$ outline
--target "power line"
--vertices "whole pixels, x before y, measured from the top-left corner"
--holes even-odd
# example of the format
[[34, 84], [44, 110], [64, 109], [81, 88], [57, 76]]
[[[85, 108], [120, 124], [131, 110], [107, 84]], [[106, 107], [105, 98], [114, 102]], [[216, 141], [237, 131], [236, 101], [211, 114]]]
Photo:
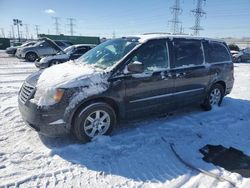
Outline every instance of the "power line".
[[196, 9], [191, 10], [192, 14], [193, 13], [195, 17], [195, 24], [192, 28], [191, 26], [191, 30], [195, 31], [194, 32], [193, 34], [196, 36], [199, 35], [199, 31], [202, 30], [203, 30], [203, 29], [200, 24], [201, 17], [203, 17], [206, 13], [202, 8], [202, 3], [206, 1], [207, 0], [197, 0]]
[[70, 35], [73, 36], [74, 34], [74, 28], [75, 24], [73, 23], [77, 20], [73, 18], [68, 18], [69, 22], [69, 24], [68, 24], [70, 27]]
[[172, 11], [173, 19], [169, 21], [172, 24], [171, 29], [174, 35], [175, 34], [180, 33], [180, 30], [179, 25], [181, 22], [179, 20], [179, 15], [181, 15], [182, 11], [182, 9], [180, 7], [180, 0], [175, 0], [175, 2], [174, 6], [170, 7], [170, 8]]

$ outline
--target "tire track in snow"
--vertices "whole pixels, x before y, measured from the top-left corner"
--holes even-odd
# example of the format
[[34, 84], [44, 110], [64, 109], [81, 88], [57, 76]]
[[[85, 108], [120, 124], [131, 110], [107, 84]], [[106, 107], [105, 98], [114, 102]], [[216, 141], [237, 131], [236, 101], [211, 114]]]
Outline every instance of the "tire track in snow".
[[26, 74], [24, 75], [28, 74], [27, 75], [34, 73], [34, 71], [27, 71], [23, 72], [12, 72], [4, 73], [0, 73], [0, 76], [8, 76], [15, 75], [19, 75]]

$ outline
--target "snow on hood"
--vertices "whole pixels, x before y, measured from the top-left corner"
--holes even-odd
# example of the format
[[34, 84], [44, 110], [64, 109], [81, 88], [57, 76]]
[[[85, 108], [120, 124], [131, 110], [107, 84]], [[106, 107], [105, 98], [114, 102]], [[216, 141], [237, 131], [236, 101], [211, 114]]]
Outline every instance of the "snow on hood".
[[80, 63], [76, 64], [74, 61], [70, 61], [63, 64], [56, 65], [48, 68], [43, 71], [38, 80], [37, 84], [37, 88], [41, 88], [45, 89], [46, 88], [55, 87], [59, 88], [64, 87], [68, 88], [69, 87], [75, 87], [72, 85], [77, 85], [81, 83], [75, 83], [75, 80], [81, 80], [91, 76], [94, 74], [100, 73], [100, 71], [98, 71], [93, 67], [89, 65], [79, 64]]
[[67, 54], [57, 54], [59, 55], [49, 56], [44, 57], [38, 62], [42, 63], [46, 63], [51, 60], [56, 59], [56, 60], [65, 59], [69, 58], [69, 55]]
[[77, 93], [78, 97], [77, 102], [80, 94], [81, 95], [80, 99], [85, 98], [89, 95], [97, 94], [102, 92], [107, 89], [107, 85], [108, 73], [105, 71], [97, 69], [90, 65], [75, 63], [74, 61], [70, 61], [63, 64], [56, 65], [44, 70], [40, 76], [37, 82], [35, 95], [34, 99], [37, 104], [41, 106], [46, 106], [54, 104], [53, 98], [51, 96], [55, 90], [55, 89], [60, 88], [67, 88], [80, 87], [78, 88], [84, 87], [83, 92]]

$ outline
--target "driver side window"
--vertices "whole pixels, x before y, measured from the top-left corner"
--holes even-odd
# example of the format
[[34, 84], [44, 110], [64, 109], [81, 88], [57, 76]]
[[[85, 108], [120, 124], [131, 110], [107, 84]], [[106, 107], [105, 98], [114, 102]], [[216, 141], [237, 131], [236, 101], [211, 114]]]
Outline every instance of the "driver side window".
[[168, 58], [168, 53], [167, 42], [168, 41], [160, 39], [162, 40], [156, 40], [150, 41], [142, 45], [138, 50], [132, 59], [132, 61], [138, 61], [142, 63], [144, 67], [144, 72], [153, 72], [162, 70], [167, 68], [169, 59]]

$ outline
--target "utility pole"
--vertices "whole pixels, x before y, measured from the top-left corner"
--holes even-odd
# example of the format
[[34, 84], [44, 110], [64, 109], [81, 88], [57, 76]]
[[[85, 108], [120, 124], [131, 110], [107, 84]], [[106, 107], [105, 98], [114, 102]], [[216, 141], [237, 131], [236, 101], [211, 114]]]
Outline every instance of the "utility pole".
[[170, 8], [172, 11], [173, 19], [169, 21], [172, 24], [171, 29], [173, 34], [177, 34], [181, 32], [180, 31], [179, 25], [181, 22], [179, 20], [179, 15], [181, 15], [182, 11], [182, 9], [180, 7], [180, 0], [173, 0], [175, 1], [174, 6], [170, 7]]
[[55, 26], [56, 34], [59, 35], [60, 33], [59, 25], [60, 27], [59, 20], [61, 18], [57, 17], [53, 17], [51, 18], [55, 20], [54, 24]]
[[202, 3], [206, 1], [207, 0], [197, 0], [196, 9], [191, 10], [192, 14], [193, 13], [195, 17], [195, 25], [192, 27], [190, 28], [194, 31], [193, 35], [198, 36], [201, 29], [202, 31], [203, 29], [200, 24], [201, 17], [203, 17], [206, 13], [202, 8]]
[[27, 24], [23, 24], [25, 25], [25, 29], [26, 39], [29, 39], [29, 25]]
[[75, 23], [73, 22], [77, 21], [73, 18], [68, 18], [69, 24], [68, 24], [70, 27], [70, 35], [73, 36], [74, 34], [74, 29]]
[[39, 32], [39, 25], [35, 25], [35, 29], [37, 38], [38, 38]]
[[22, 26], [22, 21], [18, 19], [13, 19], [13, 24], [17, 26], [18, 35], [19, 43], [20, 41], [20, 35], [19, 26]]
[[15, 37], [14, 26], [12, 25], [11, 24], [12, 34], [13, 39], [15, 39]]

